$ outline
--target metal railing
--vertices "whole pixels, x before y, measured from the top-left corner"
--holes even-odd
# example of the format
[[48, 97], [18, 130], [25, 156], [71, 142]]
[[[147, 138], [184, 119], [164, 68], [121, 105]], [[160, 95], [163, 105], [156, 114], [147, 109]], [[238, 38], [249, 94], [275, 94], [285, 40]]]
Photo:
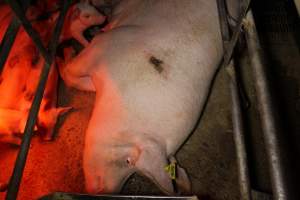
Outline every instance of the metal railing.
[[63, 27], [64, 19], [66, 15], [67, 10], [71, 3], [71, 0], [64, 1], [61, 11], [56, 24], [52, 38], [49, 43], [48, 48], [45, 48], [39, 35], [33, 28], [30, 23], [27, 19], [24, 11], [29, 5], [30, 1], [25, 1], [23, 6], [24, 10], [22, 8], [20, 4], [15, 0], [8, 0], [6, 1], [14, 12], [15, 16], [7, 30], [2, 42], [0, 55], [1, 57], [0, 63], [1, 65], [0, 69], [2, 69], [12, 46], [20, 26], [22, 24], [24, 28], [33, 41], [44, 58], [45, 62], [42, 71], [40, 75], [39, 82], [36, 91], [29, 113], [25, 128], [24, 133], [21, 144], [10, 181], [9, 180], [8, 188], [6, 196], [6, 200], [15, 200], [17, 196], [27, 157], [33, 133], [34, 128], [37, 118], [44, 92], [49, 73], [56, 51], [57, 46], [59, 41], [59, 37]]
[[261, 119], [265, 148], [267, 155], [272, 187], [272, 199], [277, 200], [288, 200], [297, 199], [297, 194], [288, 187], [290, 179], [293, 175], [292, 172], [287, 171], [285, 167], [286, 164], [284, 160], [287, 155], [285, 148], [280, 139], [283, 132], [281, 126], [278, 110], [275, 108], [270, 91], [270, 87], [267, 78], [266, 79], [265, 59], [262, 48], [261, 48], [252, 12], [249, 8], [250, 4], [250, 0], [241, 0], [241, 13], [231, 38], [229, 35], [225, 0], [217, 0], [220, 20], [220, 25], [223, 41], [224, 52], [223, 67], [226, 67], [231, 79], [230, 80], [230, 85], [232, 100], [232, 115], [234, 138], [238, 162], [240, 191], [240, 199], [245, 200], [249, 200], [253, 199], [252, 193], [252, 189], [249, 176], [245, 137], [243, 127], [243, 120], [238, 90], [238, 86], [233, 58], [232, 57], [237, 40], [242, 29], [243, 28], [245, 32], [245, 36], [248, 49], [248, 54], [253, 72], [257, 98], [259, 107], [260, 121]]

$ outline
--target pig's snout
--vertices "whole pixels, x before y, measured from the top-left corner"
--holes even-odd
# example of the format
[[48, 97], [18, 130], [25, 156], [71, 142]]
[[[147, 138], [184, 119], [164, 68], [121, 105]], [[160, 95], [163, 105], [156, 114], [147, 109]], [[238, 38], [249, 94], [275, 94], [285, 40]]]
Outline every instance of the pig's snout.
[[119, 193], [121, 190], [121, 186], [123, 185], [122, 181], [118, 181], [120, 180], [116, 179], [120, 177], [113, 177], [109, 176], [106, 172], [102, 175], [106, 177], [98, 176], [100, 175], [85, 174], [85, 181], [86, 191], [91, 194], [104, 194], [102, 193], [108, 194], [112, 194]]
[[100, 194], [104, 192], [104, 187], [102, 182], [102, 178], [99, 176], [96, 176], [92, 177], [86, 177], [86, 184], [85, 182], [87, 192], [91, 194]]

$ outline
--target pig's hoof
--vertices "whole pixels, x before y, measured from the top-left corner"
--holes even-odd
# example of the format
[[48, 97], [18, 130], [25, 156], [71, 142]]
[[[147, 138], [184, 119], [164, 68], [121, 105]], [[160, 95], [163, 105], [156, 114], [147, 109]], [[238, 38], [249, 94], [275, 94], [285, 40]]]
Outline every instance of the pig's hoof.
[[43, 138], [44, 141], [53, 141], [54, 140], [54, 136], [52, 135], [45, 135]]
[[0, 142], [3, 143], [4, 143], [16, 146], [20, 146], [21, 144], [22, 139], [19, 137], [13, 135], [9, 135], [1, 136], [0, 134]]
[[8, 184], [6, 183], [0, 182], [0, 192], [5, 192], [7, 190]]
[[42, 141], [49, 142], [49, 141], [53, 141], [54, 139], [54, 135], [53, 131], [54, 133], [53, 127], [49, 128], [50, 127], [38, 127], [40, 128], [39, 132], [42, 133], [41, 136]]

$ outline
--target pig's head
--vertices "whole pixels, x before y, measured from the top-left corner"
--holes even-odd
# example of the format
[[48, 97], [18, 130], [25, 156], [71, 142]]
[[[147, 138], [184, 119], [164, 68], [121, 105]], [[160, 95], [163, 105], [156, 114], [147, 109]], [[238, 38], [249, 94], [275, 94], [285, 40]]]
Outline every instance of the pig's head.
[[91, 26], [97, 25], [101, 25], [105, 21], [106, 17], [102, 14], [88, 1], [81, 1], [75, 5], [73, 16], [73, 19], [78, 17], [79, 20], [82, 25], [85, 29]]
[[[60, 37], [60, 41], [62, 41], [70, 39], [73, 37], [75, 39], [84, 46], [87, 46], [89, 43], [85, 38], [83, 35], [83, 32], [90, 27], [103, 24], [106, 20], [106, 16], [105, 16], [98, 11], [89, 1], [85, 0], [75, 4], [71, 6], [67, 13], [67, 14], [64, 26], [62, 33]], [[58, 11], [51, 16], [52, 21], [56, 21], [59, 15]]]
[[[99, 141], [86, 142], [84, 157], [84, 168], [87, 192], [95, 194], [100, 193], [118, 193], [126, 181], [132, 174], [136, 172], [147, 177], [160, 187], [162, 191], [168, 194], [173, 194], [174, 190], [171, 177], [166, 171], [165, 168], [169, 162], [167, 158], [165, 147], [159, 140], [151, 138], [145, 135], [139, 139], [134, 138], [126, 133], [121, 133], [113, 136], [104, 137]], [[178, 172], [176, 183], [184, 183], [180, 186], [184, 189], [190, 190], [190, 182], [185, 172], [182, 168], [178, 167], [177, 174]]]

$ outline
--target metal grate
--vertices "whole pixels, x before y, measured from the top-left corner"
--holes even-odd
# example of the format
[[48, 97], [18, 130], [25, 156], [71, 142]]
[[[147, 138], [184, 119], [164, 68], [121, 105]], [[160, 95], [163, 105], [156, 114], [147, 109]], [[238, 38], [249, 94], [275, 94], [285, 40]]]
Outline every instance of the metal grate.
[[[1, 45], [1, 61], [2, 67], [1, 65], [0, 69], [2, 69], [5, 62], [13, 44], [21, 22], [24, 28], [35, 44], [45, 59], [45, 63], [40, 76], [35, 96], [32, 103], [29, 113], [29, 116], [27, 120], [21, 145], [14, 168], [13, 173], [9, 182], [8, 189], [6, 196], [6, 200], [15, 200], [17, 196], [27, 157], [33, 133], [35, 123], [36, 123], [38, 113], [48, 77], [51, 65], [53, 61], [54, 55], [55, 55], [59, 37], [62, 29], [65, 15], [71, 2], [70, 0], [64, 2], [63, 7], [56, 24], [53, 35], [51, 39], [47, 50], [45, 47], [44, 47], [38, 34], [32, 27], [30, 22], [26, 19], [25, 13], [20, 4], [15, 0], [7, 0], [6, 2], [10, 5], [16, 16], [11, 23], [7, 30]], [[30, 1], [26, 1], [24, 8], [28, 7]]]

